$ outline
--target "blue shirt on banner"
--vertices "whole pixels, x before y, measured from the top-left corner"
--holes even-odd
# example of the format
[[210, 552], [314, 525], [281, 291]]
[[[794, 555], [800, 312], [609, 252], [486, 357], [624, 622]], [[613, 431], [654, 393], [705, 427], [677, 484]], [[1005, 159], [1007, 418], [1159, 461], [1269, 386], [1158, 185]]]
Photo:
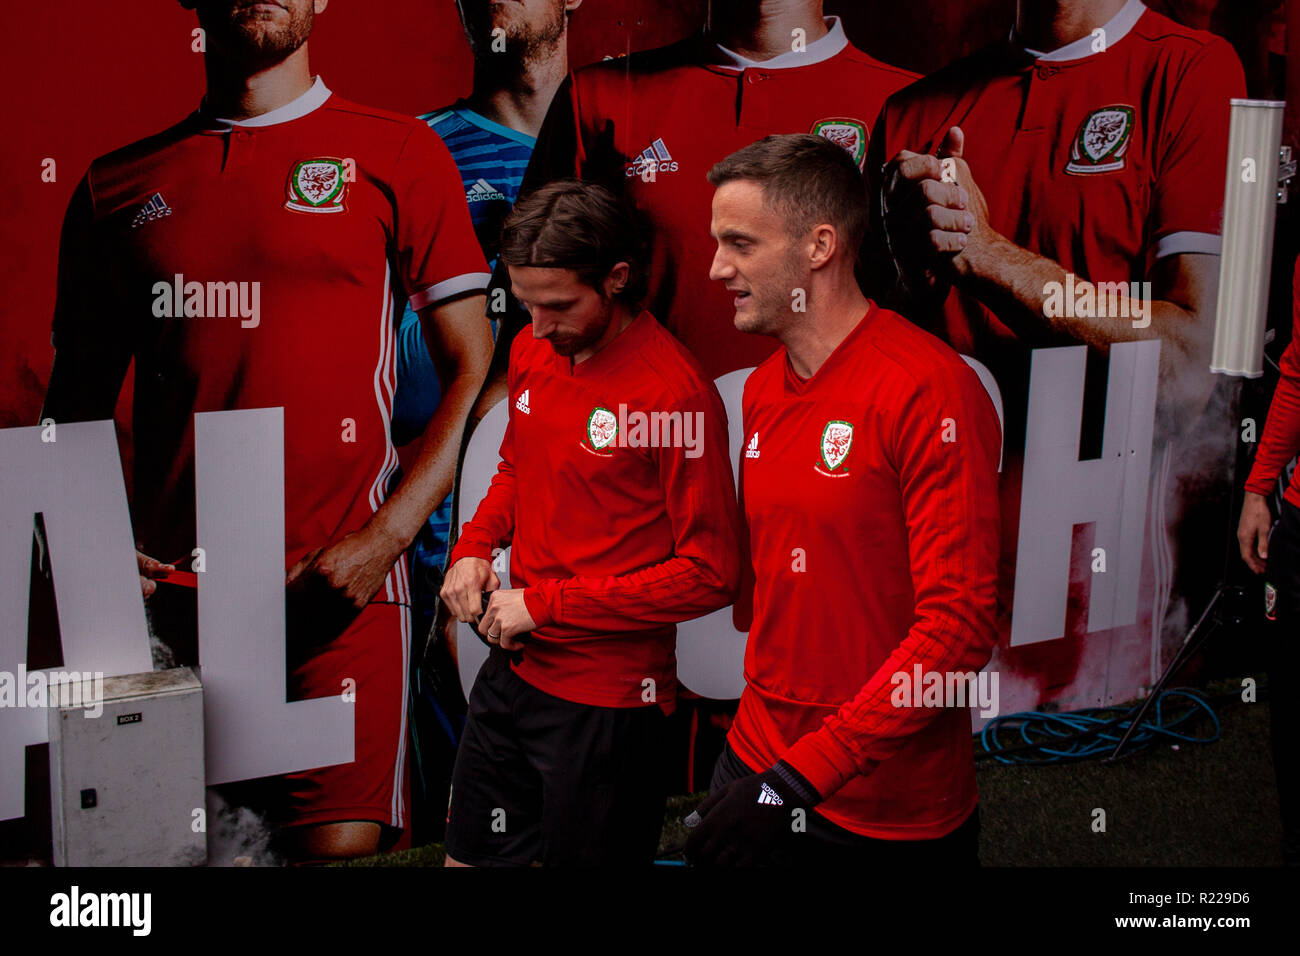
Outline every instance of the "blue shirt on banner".
[[[536, 138], [491, 121], [460, 103], [420, 116], [446, 144], [460, 172], [475, 232], [490, 269], [495, 268], [502, 224], [516, 199]], [[421, 332], [417, 314], [407, 306], [397, 333], [397, 384], [391, 430], [395, 444], [404, 445], [419, 437], [440, 401], [440, 384]], [[427, 568], [442, 568], [450, 527], [451, 495], [432, 513], [413, 546], [414, 581], [418, 602]]]

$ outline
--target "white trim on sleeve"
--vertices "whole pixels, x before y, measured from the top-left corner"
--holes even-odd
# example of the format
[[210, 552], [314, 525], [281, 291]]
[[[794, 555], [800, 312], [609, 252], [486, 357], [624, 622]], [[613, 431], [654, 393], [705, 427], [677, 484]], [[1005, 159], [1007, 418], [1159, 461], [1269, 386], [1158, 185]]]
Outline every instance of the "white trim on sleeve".
[[491, 272], [462, 274], [439, 282], [409, 297], [409, 304], [414, 311], [418, 312], [430, 305], [452, 296], [465, 292], [486, 289], [491, 278]]
[[1152, 261], [1172, 254], [1193, 253], [1216, 255], [1221, 255], [1221, 236], [1217, 234], [1191, 231], [1181, 231], [1168, 234], [1157, 240], [1150, 255]]

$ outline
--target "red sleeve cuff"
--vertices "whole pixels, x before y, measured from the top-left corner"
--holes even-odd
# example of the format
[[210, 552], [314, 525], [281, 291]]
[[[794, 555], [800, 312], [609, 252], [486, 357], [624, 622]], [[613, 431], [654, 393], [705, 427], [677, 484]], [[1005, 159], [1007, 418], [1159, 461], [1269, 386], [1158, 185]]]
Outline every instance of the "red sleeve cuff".
[[1244, 490], [1250, 492], [1266, 497], [1271, 494], [1278, 478], [1275, 476], [1265, 479], [1262, 475], [1257, 477], [1253, 471], [1244, 486]]
[[825, 799], [843, 786], [850, 778], [872, 771], [878, 763], [872, 760], [863, 768], [824, 725], [820, 730], [805, 735], [795, 742], [781, 758], [803, 776]]
[[492, 547], [487, 543], [467, 537], [462, 537], [453, 548], [450, 554], [447, 566], [448, 569], [460, 559], [470, 557], [492, 561]]
[[[538, 628], [555, 623], [557, 615], [552, 609], [543, 592], [543, 584], [525, 588], [523, 597], [527, 610]], [[557, 606], [559, 602], [559, 589], [546, 589], [552, 592], [554, 600]]]

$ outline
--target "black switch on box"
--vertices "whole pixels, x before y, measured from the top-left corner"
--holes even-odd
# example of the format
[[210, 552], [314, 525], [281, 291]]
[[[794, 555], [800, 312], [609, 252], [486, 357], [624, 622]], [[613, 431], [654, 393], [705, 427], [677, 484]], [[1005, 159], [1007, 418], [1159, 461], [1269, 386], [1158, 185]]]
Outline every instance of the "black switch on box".
[[81, 809], [95, 808], [97, 805], [97, 793], [94, 788], [82, 789], [80, 793], [81, 801]]

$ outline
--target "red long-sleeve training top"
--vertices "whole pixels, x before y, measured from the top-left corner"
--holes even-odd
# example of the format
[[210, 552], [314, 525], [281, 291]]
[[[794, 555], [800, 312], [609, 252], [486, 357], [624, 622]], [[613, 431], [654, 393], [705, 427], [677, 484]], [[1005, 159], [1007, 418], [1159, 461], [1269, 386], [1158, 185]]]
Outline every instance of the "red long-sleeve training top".
[[[1300, 281], [1300, 259], [1298, 257], [1293, 275], [1293, 320], [1292, 337], [1279, 362], [1280, 377], [1269, 408], [1265, 425], [1245, 489], [1264, 496], [1271, 494], [1276, 481], [1290, 459], [1300, 452], [1300, 351]], [[1300, 486], [1293, 481], [1284, 492], [1284, 500], [1300, 508]]]
[[998, 462], [1001, 435], [993, 405], [976, 375], [953, 350], [895, 313], [871, 304], [865, 316], [809, 380], [797, 377], [782, 349], [756, 369], [745, 385], [741, 491], [755, 575], [754, 616], [745, 659], [746, 686], [728, 741], [741, 759], [757, 771], [784, 759], [828, 798], [815, 809], [833, 823], [864, 836], [918, 840], [946, 835], [969, 815], [977, 799], [968, 708], [944, 708], [895, 703], [896, 675], [945, 675], [976, 672], [987, 663], [997, 636], [995, 616], [999, 536]]
[[518, 676], [542, 691], [570, 701], [599, 706], [641, 706], [651, 699], [670, 711], [676, 695], [675, 623], [706, 614], [732, 603], [739, 585], [738, 508], [728, 449], [726, 414], [717, 391], [685, 348], [644, 311], [606, 347], [576, 366], [525, 327], [514, 339], [509, 360], [509, 418], [497, 474], [450, 558], [490, 558], [493, 548], [511, 544], [510, 584], [525, 588], [524, 600], [536, 624], [516, 669]]

